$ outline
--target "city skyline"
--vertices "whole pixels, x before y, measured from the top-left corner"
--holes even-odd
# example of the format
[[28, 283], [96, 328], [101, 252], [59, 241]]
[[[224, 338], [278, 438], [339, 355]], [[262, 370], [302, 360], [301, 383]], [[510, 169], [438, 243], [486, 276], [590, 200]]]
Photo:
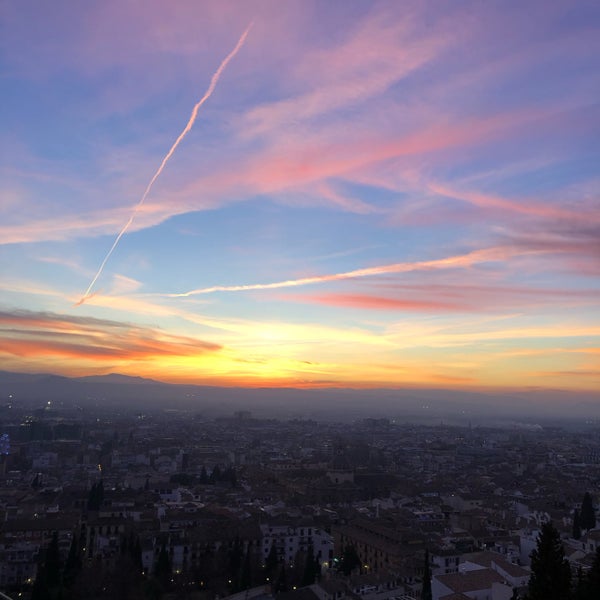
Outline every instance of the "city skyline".
[[510, 390], [558, 389], [589, 394], [600, 389], [600, 212], [598, 171], [600, 11], [593, 2], [529, 2], [507, 8], [505, 3], [363, 2], [106, 2], [3, 5], [0, 59], [3, 75], [0, 253], [0, 369], [77, 376], [116, 372], [172, 382], [233, 386], [394, 388], [407, 387]]

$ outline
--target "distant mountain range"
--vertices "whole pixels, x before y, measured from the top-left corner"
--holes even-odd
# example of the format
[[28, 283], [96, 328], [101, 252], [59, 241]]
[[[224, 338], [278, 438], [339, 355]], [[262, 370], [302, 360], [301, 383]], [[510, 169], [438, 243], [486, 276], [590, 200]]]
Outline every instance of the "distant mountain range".
[[517, 393], [476, 392], [451, 389], [357, 389], [335, 388], [313, 389], [278, 388], [242, 388], [173, 384], [115, 373], [104, 375], [72, 378], [50, 374], [29, 374], [0, 371], [0, 405], [13, 404], [32, 408], [45, 406], [49, 400], [54, 406], [101, 408], [118, 411], [125, 409], [151, 411], [170, 409], [198, 411], [212, 416], [230, 415], [237, 410], [249, 410], [256, 417], [299, 418], [346, 421], [358, 418], [385, 417], [415, 422], [443, 422], [456, 424], [563, 423], [565, 419], [600, 422], [600, 395], [544, 390], [528, 390]]

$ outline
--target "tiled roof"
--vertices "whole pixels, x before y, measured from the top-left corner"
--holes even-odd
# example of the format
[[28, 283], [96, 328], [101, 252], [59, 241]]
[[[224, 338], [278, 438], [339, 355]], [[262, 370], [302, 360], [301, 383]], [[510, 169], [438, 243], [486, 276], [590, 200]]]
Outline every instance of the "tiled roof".
[[491, 588], [493, 583], [500, 583], [505, 580], [495, 571], [488, 568], [484, 568], [466, 572], [442, 575], [437, 576], [437, 580], [454, 592], [462, 593], [464, 592], [482, 590]]
[[470, 597], [465, 595], [466, 594], [458, 593], [451, 593], [451, 594], [440, 597], [440, 599], [438, 600], [472, 600]]

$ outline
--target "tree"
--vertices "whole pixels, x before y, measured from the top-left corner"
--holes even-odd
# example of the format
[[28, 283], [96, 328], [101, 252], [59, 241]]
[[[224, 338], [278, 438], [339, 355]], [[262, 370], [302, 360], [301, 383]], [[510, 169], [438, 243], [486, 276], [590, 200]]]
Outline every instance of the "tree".
[[88, 510], [92, 510], [96, 511], [100, 509], [102, 505], [104, 498], [104, 489], [103, 480], [99, 480], [101, 481], [93, 484], [91, 488], [88, 496], [88, 500], [87, 504]]
[[276, 548], [275, 541], [273, 541], [268, 555], [265, 561], [265, 580], [272, 580], [277, 572], [279, 561]]
[[43, 570], [39, 567], [37, 575], [32, 588], [31, 596], [31, 600], [51, 600], [51, 597], [47, 588], [44, 581], [43, 574]]
[[422, 590], [421, 596], [422, 600], [432, 600], [431, 577], [431, 571], [429, 559], [429, 552], [427, 548], [425, 552], [424, 564], [424, 568]]
[[301, 583], [302, 586], [306, 586], [314, 584], [320, 570], [320, 564], [318, 558], [315, 557], [313, 545], [310, 543], [305, 561], [305, 563]]
[[78, 536], [74, 532], [71, 542], [63, 574], [63, 582], [65, 587], [69, 589], [72, 587], [73, 583], [82, 569], [82, 563], [80, 550], [78, 540]]
[[231, 548], [228, 554], [228, 570], [227, 574], [229, 579], [233, 582], [234, 591], [239, 591], [237, 588], [237, 584], [239, 580], [240, 571], [242, 566], [244, 555], [242, 542], [238, 534], [235, 539]]
[[208, 482], [208, 475], [205, 466], [202, 466], [202, 468], [199, 480], [200, 484], [207, 484]]
[[172, 573], [171, 561], [165, 543], [163, 543], [154, 566], [154, 574], [156, 578], [163, 586], [168, 587]]
[[250, 547], [248, 547], [242, 567], [240, 578], [240, 590], [248, 590], [252, 585], [252, 571], [251, 564]]
[[591, 494], [587, 491], [584, 495], [581, 507], [580, 516], [580, 525], [582, 529], [588, 530], [592, 529], [596, 527], [596, 520], [595, 511]]
[[571, 580], [570, 566], [564, 555], [564, 551], [559, 533], [551, 522], [546, 522], [542, 526], [537, 542], [537, 547], [531, 552], [531, 574], [528, 585], [528, 600], [568, 600], [570, 596]]
[[212, 484], [219, 482], [221, 479], [222, 474], [219, 465], [215, 465], [209, 477], [209, 483], [214, 483]]
[[341, 569], [344, 575], [348, 576], [355, 568], [360, 567], [361, 563], [355, 548], [353, 545], [347, 545], [343, 553], [341, 561]]
[[46, 581], [49, 587], [58, 587], [61, 580], [61, 567], [60, 552], [58, 542], [58, 533], [54, 531], [49, 545], [46, 552], [44, 568], [45, 566]]
[[577, 590], [577, 595], [576, 600], [597, 600], [600, 596], [600, 547], [598, 547], [595, 556], [591, 569], [585, 577], [580, 574]]
[[237, 479], [237, 477], [235, 469], [231, 468], [230, 479], [229, 477], [231, 485], [232, 488], [236, 488], [238, 484]]
[[277, 579], [274, 586], [275, 588], [275, 592], [284, 592], [288, 591], [287, 576], [285, 567], [285, 563], [282, 563]]
[[573, 521], [572, 536], [575, 540], [579, 540], [581, 537], [581, 528], [579, 510], [575, 509], [573, 517]]
[[577, 579], [574, 587], [572, 599], [575, 600], [586, 600], [586, 592], [585, 588], [586, 586], [586, 579], [584, 578], [581, 566], [579, 566], [577, 570]]
[[59, 596], [61, 581], [61, 565], [58, 541], [58, 533], [55, 531], [49, 544], [44, 554], [44, 558], [43, 562], [40, 566], [32, 589], [31, 600], [55, 600]]

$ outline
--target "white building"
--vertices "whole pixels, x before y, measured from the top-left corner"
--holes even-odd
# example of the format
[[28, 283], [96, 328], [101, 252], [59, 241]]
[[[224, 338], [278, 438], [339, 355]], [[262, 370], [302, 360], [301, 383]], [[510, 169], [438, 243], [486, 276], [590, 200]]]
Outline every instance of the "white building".
[[263, 536], [262, 545], [262, 554], [264, 561], [267, 557], [274, 544], [279, 558], [289, 564], [293, 563], [298, 552], [307, 552], [311, 544], [315, 556], [320, 560], [321, 564], [328, 563], [333, 557], [333, 537], [324, 530], [308, 525], [261, 524], [260, 528]]
[[437, 575], [432, 578], [432, 594], [433, 600], [442, 600], [455, 594], [457, 598], [469, 598], [473, 600], [508, 600], [512, 597], [513, 589], [526, 586], [531, 572], [506, 560], [504, 556], [494, 552], [485, 551], [466, 555], [460, 564], [458, 573]]

